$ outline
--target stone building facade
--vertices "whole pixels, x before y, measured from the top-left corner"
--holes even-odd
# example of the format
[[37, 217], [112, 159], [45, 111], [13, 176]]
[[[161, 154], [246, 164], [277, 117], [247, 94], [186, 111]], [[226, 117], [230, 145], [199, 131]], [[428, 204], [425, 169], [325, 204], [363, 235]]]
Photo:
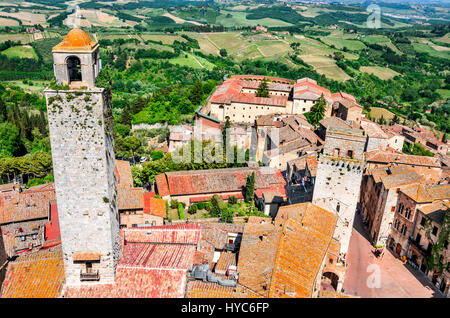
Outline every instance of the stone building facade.
[[[81, 78], [72, 78], [69, 89], [65, 90], [48, 88], [44, 91], [46, 97], [57, 201], [58, 205], [66, 284], [71, 285], [114, 282], [116, 265], [120, 254], [119, 218], [117, 198], [115, 161], [112, 132], [112, 117], [110, 101], [110, 94], [103, 89], [93, 86], [97, 73], [96, 68], [86, 68], [82, 66]], [[74, 28], [58, 46], [54, 47], [55, 63], [62, 62], [56, 57], [62, 54], [69, 54], [92, 66], [96, 64], [92, 50], [98, 46], [81, 29]], [[63, 66], [54, 64], [57, 83], [66, 83], [67, 78], [61, 70]], [[66, 64], [67, 72], [71, 71], [71, 66]]]
[[[323, 96], [326, 102], [326, 109], [325, 116], [331, 116], [335, 106], [335, 114], [343, 119], [356, 124], [360, 122], [362, 107], [357, 104], [353, 96], [343, 93], [339, 93], [333, 94], [327, 89], [318, 85], [315, 80], [308, 78], [298, 79], [295, 83], [291, 80], [266, 76], [236, 75], [222, 82], [208, 99], [207, 102], [198, 112], [221, 121], [229, 120], [236, 123], [253, 123], [258, 116], [263, 116], [273, 114], [284, 114], [297, 115], [309, 112], [319, 100]], [[268, 82], [269, 97], [256, 97], [256, 93], [259, 86], [264, 79]]]
[[[426, 274], [428, 279], [438, 288], [443, 295], [450, 298], [450, 273], [449, 266], [450, 256], [448, 230], [450, 214], [450, 202], [440, 201], [417, 208], [418, 213], [413, 231], [410, 240], [410, 244], [406, 255], [412, 264]], [[431, 269], [429, 259], [433, 255], [433, 263], [438, 265]], [[439, 246], [437, 250], [433, 251], [435, 245]]]
[[[446, 201], [450, 200], [450, 185], [437, 185], [427, 186], [421, 184], [417, 185], [413, 185], [400, 190], [398, 198], [398, 202], [396, 207], [393, 225], [386, 245], [399, 257], [407, 256], [410, 246], [417, 239], [413, 237], [417, 222], [420, 223], [419, 212], [424, 206], [435, 203], [439, 201]], [[426, 268], [421, 271], [426, 272]]]
[[319, 158], [313, 196], [313, 203], [320, 207], [329, 211], [333, 211], [338, 217], [334, 238], [340, 243], [340, 256], [343, 261], [345, 259], [348, 248], [358, 201], [361, 181], [365, 163], [364, 154], [364, 148], [366, 140], [365, 133], [361, 130], [349, 128], [347, 129], [330, 127], [327, 131], [326, 139], [323, 154]]
[[413, 170], [406, 167], [393, 166], [391, 167], [375, 169], [363, 177], [360, 196], [361, 212], [364, 220], [368, 225], [371, 237], [375, 246], [385, 246], [388, 237], [394, 220], [395, 208], [397, 204], [399, 191], [405, 187], [423, 182], [424, 178]]
[[53, 183], [42, 185], [23, 190], [15, 187], [14, 190], [0, 193], [0, 226], [2, 233], [6, 252], [9, 257], [13, 257], [17, 254], [29, 250], [36, 250], [40, 248], [44, 245], [45, 224], [48, 222], [50, 213], [50, 205], [51, 201], [55, 200], [55, 191]]

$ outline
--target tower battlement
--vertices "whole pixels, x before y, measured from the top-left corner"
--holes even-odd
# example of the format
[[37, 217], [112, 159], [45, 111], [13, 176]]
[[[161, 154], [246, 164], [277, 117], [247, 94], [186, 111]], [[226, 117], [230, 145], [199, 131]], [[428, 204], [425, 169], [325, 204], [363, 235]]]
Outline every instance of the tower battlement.
[[319, 156], [318, 161], [319, 164], [324, 164], [337, 167], [340, 168], [344, 168], [348, 171], [356, 170], [358, 173], [362, 170], [364, 170], [365, 164], [365, 158], [359, 159], [355, 159], [343, 157], [330, 156], [330, 155], [323, 154]]

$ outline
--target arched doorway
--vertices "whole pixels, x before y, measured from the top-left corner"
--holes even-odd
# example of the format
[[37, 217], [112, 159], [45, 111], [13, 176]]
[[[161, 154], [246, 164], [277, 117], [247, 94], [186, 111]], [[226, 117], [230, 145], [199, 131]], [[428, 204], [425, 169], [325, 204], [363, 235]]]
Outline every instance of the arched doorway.
[[396, 250], [395, 250], [397, 255], [399, 256], [401, 255], [402, 247], [400, 243], [399, 242], [396, 246]]
[[417, 263], [418, 258], [416, 254], [412, 254], [411, 258], [411, 262], [416, 265], [418, 265], [418, 261]]
[[323, 273], [323, 275], [324, 279], [322, 280], [327, 283], [331, 284], [331, 285], [334, 289], [336, 292], [339, 280], [339, 276], [337, 274], [330, 272], [327, 272]]
[[81, 70], [81, 63], [79, 58], [75, 56], [71, 56], [67, 58], [67, 64], [69, 79], [69, 83], [73, 82], [74, 81], [82, 81]]

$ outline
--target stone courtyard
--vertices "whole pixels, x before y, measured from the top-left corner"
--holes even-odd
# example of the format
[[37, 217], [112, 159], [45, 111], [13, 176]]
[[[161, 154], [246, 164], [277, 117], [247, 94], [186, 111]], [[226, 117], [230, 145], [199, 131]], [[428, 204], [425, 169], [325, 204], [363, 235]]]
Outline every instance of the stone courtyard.
[[[418, 270], [414, 269], [409, 265], [405, 265], [388, 250], [386, 250], [382, 259], [377, 259], [373, 253], [374, 248], [371, 245], [367, 229], [363, 225], [360, 215], [356, 214], [355, 220], [349, 247], [347, 258], [348, 266], [343, 287], [344, 293], [364, 298], [442, 298], [443, 296], [426, 278], [424, 274]], [[379, 284], [370, 278], [375, 277], [376, 270], [380, 274]], [[367, 287], [372, 284], [373, 287]]]

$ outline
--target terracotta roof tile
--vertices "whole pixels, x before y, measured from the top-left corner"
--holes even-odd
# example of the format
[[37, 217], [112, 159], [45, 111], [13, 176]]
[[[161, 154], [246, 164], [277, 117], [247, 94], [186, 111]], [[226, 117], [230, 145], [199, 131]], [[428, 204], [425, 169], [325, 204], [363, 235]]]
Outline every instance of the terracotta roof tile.
[[[200, 170], [188, 171], [183, 171], [169, 172], [155, 177], [159, 195], [164, 196], [167, 183], [170, 195], [206, 194], [228, 192], [241, 192], [246, 183], [246, 177], [255, 171], [255, 186], [256, 190], [265, 189], [279, 192], [285, 194], [284, 186], [286, 182], [285, 181], [279, 170], [257, 168], [259, 169], [249, 168], [231, 168], [227, 169]], [[160, 189], [162, 189], [164, 194], [161, 194]]]
[[144, 193], [143, 188], [130, 188], [126, 185], [117, 185], [118, 205], [118, 210], [143, 210], [144, 206]]
[[92, 41], [88, 35], [82, 30], [75, 26], [66, 36], [61, 43], [53, 47], [52, 51], [92, 51], [99, 43]]
[[64, 268], [61, 249], [61, 246], [46, 250], [42, 250], [37, 253], [20, 256], [16, 261], [9, 263], [5, 279], [2, 288], [2, 298], [52, 298], [59, 297], [63, 286], [64, 278]]
[[12, 192], [6, 192], [0, 193], [0, 224], [30, 220], [32, 219], [47, 218], [49, 215], [50, 202], [56, 199], [55, 191], [52, 183], [45, 187], [41, 186], [21, 192], [17, 190]]
[[237, 255], [234, 253], [226, 252], [222, 252], [220, 255], [219, 259], [215, 267], [215, 273], [221, 274], [225, 275], [230, 265], [231, 266], [236, 266], [237, 262]]
[[245, 226], [238, 263], [239, 283], [248, 288], [266, 297], [310, 297], [312, 293], [312, 288], [326, 252], [331, 241], [337, 219], [335, 215], [310, 203], [305, 203], [281, 207], [274, 223], [267, 219], [250, 217], [248, 222]]
[[64, 287], [64, 297], [113, 298], [180, 298], [184, 296], [188, 268], [193, 264], [196, 247], [200, 236], [200, 224], [189, 224], [187, 225], [165, 226], [142, 228], [123, 229], [120, 234], [123, 239], [122, 254], [117, 266], [115, 284], [102, 284], [87, 286]]
[[244, 286], [239, 285], [235, 287], [230, 287], [219, 285], [218, 283], [214, 283], [198, 281], [190, 281], [187, 287], [186, 298], [262, 298], [262, 296], [252, 291]]
[[367, 162], [382, 163], [392, 163], [412, 165], [416, 165], [434, 167], [441, 167], [440, 164], [439, 158], [435, 157], [421, 156], [402, 154], [394, 153], [386, 151], [378, 150], [374, 150], [366, 153], [366, 158]]
[[144, 213], [145, 213], [164, 218], [166, 217], [166, 201], [162, 199], [154, 198], [154, 194], [152, 193], [146, 192], [148, 193], [144, 193]]
[[320, 121], [320, 124], [326, 128], [331, 127], [347, 128], [351, 128], [351, 125], [349, 124], [345, 121], [337, 117], [326, 117]]
[[421, 184], [417, 185], [413, 185], [400, 190], [402, 192], [409, 197], [418, 203], [423, 203], [432, 202], [438, 200], [446, 200], [450, 199], [450, 185], [439, 185], [425, 186]]
[[115, 161], [117, 176], [117, 183], [120, 185], [126, 185], [129, 187], [133, 187], [133, 181], [130, 163], [127, 161], [117, 160]]
[[449, 213], [450, 203], [450, 202], [444, 202], [441, 201], [437, 202], [433, 202], [435, 203], [425, 205], [418, 208], [419, 211], [426, 215], [431, 219], [437, 223], [441, 225], [444, 219], [446, 214]]

